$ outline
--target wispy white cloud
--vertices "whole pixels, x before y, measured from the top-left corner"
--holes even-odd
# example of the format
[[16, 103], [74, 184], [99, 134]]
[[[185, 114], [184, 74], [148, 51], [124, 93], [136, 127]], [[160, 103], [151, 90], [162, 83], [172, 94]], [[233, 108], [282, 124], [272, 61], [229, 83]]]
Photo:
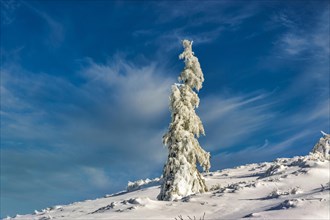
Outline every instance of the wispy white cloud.
[[56, 47], [60, 46], [63, 41], [65, 37], [65, 31], [63, 25], [48, 14], [45, 12], [39, 9], [31, 3], [30, 2], [22, 1], [22, 4], [28, 8], [42, 19], [48, 27], [49, 31], [47, 39], [47, 44], [52, 45], [50, 46]]
[[[230, 1], [209, 1], [204, 4], [194, 4], [190, 2], [183, 1], [176, 4], [176, 7], [172, 7], [172, 5], [167, 2], [162, 2], [153, 4], [154, 8], [152, 9], [156, 10], [158, 18], [156, 21], [160, 25], [171, 24], [172, 29], [166, 32], [159, 33], [158, 30], [150, 29], [137, 30], [134, 35], [138, 37], [143, 35], [152, 36], [158, 36], [152, 40], [158, 45], [163, 45], [162, 42], [167, 42], [164, 49], [168, 51], [176, 49], [180, 46], [179, 42], [183, 39], [190, 39], [201, 44], [213, 42], [220, 36], [223, 31], [234, 31], [247, 19], [255, 15], [259, 12], [259, 8], [258, 4], [252, 3], [247, 5], [243, 5]], [[185, 20], [185, 25], [181, 26], [181, 20]], [[204, 28], [204, 26], [208, 26], [208, 28]]]
[[272, 93], [265, 93], [259, 92], [259, 94], [234, 95], [230, 97], [219, 95], [215, 97], [207, 97], [202, 100], [200, 110], [201, 114], [201, 118], [205, 125], [207, 140], [205, 144], [209, 150], [216, 150], [220, 149], [222, 150], [239, 145], [244, 142], [249, 138], [256, 136], [258, 132], [267, 126], [271, 120], [273, 120], [276, 114], [271, 108], [274, 103], [266, 98], [272, 95]]
[[329, 39], [329, 10], [325, 9], [317, 16], [319, 16], [314, 22], [315, 24], [311, 27], [302, 27], [302, 25], [295, 24], [287, 15], [283, 14], [279, 17], [284, 18], [280, 20], [284, 25], [288, 27], [288, 31], [284, 33], [281, 38], [275, 43], [279, 50], [276, 52], [282, 52], [282, 56], [286, 58], [294, 57], [295, 58], [316, 59], [314, 58], [325, 60], [329, 55], [330, 46]]
[[[302, 143], [307, 137], [311, 137], [313, 131], [309, 130], [304, 130], [299, 132], [288, 138], [278, 142], [271, 140], [267, 139], [266, 138], [262, 144], [254, 146], [246, 146], [242, 149], [237, 151], [231, 152], [224, 152], [219, 154], [213, 155], [212, 159], [212, 163], [217, 165], [221, 167], [229, 167], [241, 165], [251, 163], [251, 161], [258, 162], [266, 162], [274, 159], [281, 156], [286, 152], [290, 157], [291, 155], [287, 153], [293, 151], [294, 148], [306, 148], [312, 149], [313, 145], [307, 146], [297, 146], [296, 143]], [[295, 156], [299, 155], [294, 155]]]
[[191, 20], [187, 25], [188, 27], [199, 26], [207, 24], [224, 24], [232, 26], [238, 25], [247, 18], [248, 18], [256, 14], [259, 10], [259, 4], [253, 3], [247, 5], [243, 5], [237, 2], [229, 1], [209, 1], [202, 4], [194, 4], [188, 1], [177, 2], [176, 7], [172, 7], [172, 4], [167, 2], [162, 2], [156, 3], [157, 7], [159, 11], [158, 16], [158, 21], [161, 23], [167, 23], [175, 21], [182, 19], [188, 18]]
[[283, 10], [271, 16], [271, 22], [268, 23], [268, 28], [272, 28], [274, 25], [279, 24], [285, 27], [290, 28], [295, 28], [297, 25], [296, 21], [292, 19], [292, 16], [288, 15], [291, 13], [287, 10]]
[[[252, 161], [265, 161], [283, 155], [292, 156], [292, 152], [308, 152], [313, 146], [314, 142], [319, 135], [319, 130], [329, 129], [330, 120], [329, 91], [329, 10], [323, 10], [311, 25], [302, 26], [299, 22], [292, 18], [292, 14], [285, 12], [280, 13], [275, 20], [280, 23], [286, 28], [275, 43], [272, 53], [264, 62], [268, 64], [266, 69], [279, 68], [288, 65], [298, 71], [297, 75], [293, 77], [291, 83], [284, 87], [278, 89], [275, 94], [258, 100], [249, 102], [249, 96], [234, 96], [235, 99], [227, 97], [221, 101], [214, 99], [211, 103], [220, 103], [212, 106], [213, 110], [208, 113], [202, 111], [202, 118], [214, 120], [213, 126], [210, 126], [211, 136], [207, 136], [208, 142], [206, 146], [215, 143], [222, 144], [220, 152], [214, 151], [213, 164], [226, 167]], [[248, 138], [261, 142], [265, 139], [265, 143], [251, 146], [245, 143]], [[305, 105], [294, 104], [298, 98], [305, 100]], [[232, 149], [232, 146], [240, 146], [242, 150]], [[281, 110], [282, 106], [293, 109]], [[218, 134], [212, 134], [214, 129]], [[227, 138], [222, 138], [222, 134]], [[204, 105], [202, 100], [201, 107]]]
[[286, 34], [281, 40], [282, 46], [285, 52], [289, 55], [297, 55], [306, 50], [307, 49], [309, 44], [308, 43], [307, 39], [297, 35], [294, 35], [290, 33], [291, 34]]
[[[162, 147], [161, 138], [168, 123], [162, 123], [168, 115], [168, 99], [170, 86], [173, 80], [167, 77], [161, 68], [156, 69], [154, 64], [143, 66], [138, 66], [116, 57], [117, 59], [106, 64], [98, 64], [90, 60], [79, 73], [84, 82], [77, 85], [66, 79], [45, 74], [39, 74], [29, 72], [17, 66], [7, 65], [2, 70], [1, 92], [3, 95], [1, 101], [1, 126], [2, 130], [1, 143], [1, 156], [6, 158], [2, 167], [2, 180], [8, 193], [13, 192], [9, 188], [19, 187], [15, 191], [31, 188], [37, 179], [43, 178], [44, 185], [37, 184], [41, 190], [44, 186], [49, 188], [68, 185], [69, 190], [73, 182], [83, 190], [95, 187], [102, 193], [109, 193], [109, 187], [113, 190], [123, 187], [126, 181], [132, 178], [148, 178], [156, 171], [160, 171], [166, 156], [166, 150]], [[118, 175], [115, 182], [110, 181], [116, 170], [125, 170], [122, 176]], [[10, 184], [16, 179], [21, 178], [22, 184]], [[86, 178], [91, 181], [87, 184], [81, 178]], [[52, 176], [58, 176], [54, 182]], [[77, 169], [81, 171], [78, 176]], [[33, 175], [27, 174], [33, 171]]]
[[328, 104], [329, 102], [329, 92], [330, 87], [329, 82], [329, 67], [330, 63], [329, 52], [330, 44], [329, 33], [330, 29], [329, 12], [329, 4], [326, 4], [324, 8], [310, 17], [308, 21], [297, 20], [302, 18], [296, 15], [297, 11], [284, 10], [272, 18], [274, 23], [279, 23], [286, 28], [282, 33], [278, 35], [278, 39], [274, 43], [274, 47], [269, 56], [262, 61], [267, 69], [279, 69], [285, 67], [296, 70], [296, 76], [289, 75], [291, 71], [281, 70], [282, 74], [287, 74], [291, 79], [289, 85], [279, 90], [279, 102], [285, 103], [296, 102], [293, 100], [303, 99], [305, 103], [296, 114], [284, 116], [287, 118], [283, 122], [283, 127], [294, 127], [289, 125], [304, 126], [308, 124], [319, 124], [320, 129], [329, 126], [330, 109]]
[[142, 118], [152, 118], [156, 115], [163, 114], [166, 109], [167, 103], [167, 96], [169, 92], [170, 85], [173, 80], [169, 78], [164, 78], [161, 68], [154, 63], [144, 67], [138, 68], [132, 64], [130, 64], [119, 59], [115, 59], [114, 61], [106, 65], [97, 64], [92, 62], [88, 68], [83, 71], [83, 74], [89, 79], [90, 83], [86, 87], [91, 90], [93, 86], [97, 87], [101, 86], [115, 89], [108, 93], [108, 97], [124, 108], [122, 110], [130, 112], [132, 110]]
[[111, 184], [111, 182], [109, 178], [103, 170], [99, 168], [88, 167], [84, 167], [83, 170], [87, 175], [88, 177], [88, 181], [91, 185], [104, 190], [108, 189]]
[[4, 1], [0, 1], [1, 20], [1, 24], [4, 25], [8, 25], [12, 23], [15, 19], [15, 11], [19, 8], [21, 4], [18, 1], [14, 0], [2, 0]]

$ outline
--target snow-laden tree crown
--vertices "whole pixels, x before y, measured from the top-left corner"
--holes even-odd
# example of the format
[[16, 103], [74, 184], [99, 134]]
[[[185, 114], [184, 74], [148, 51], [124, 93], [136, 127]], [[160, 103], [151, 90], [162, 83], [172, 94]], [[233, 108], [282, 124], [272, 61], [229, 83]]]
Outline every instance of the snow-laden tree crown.
[[192, 48], [192, 41], [184, 40], [183, 43], [184, 51], [180, 54], [179, 58], [184, 60], [185, 66], [178, 79], [181, 84], [173, 84], [170, 99], [171, 122], [168, 130], [163, 137], [163, 142], [168, 148], [169, 152], [167, 162], [164, 167], [163, 174], [163, 181], [158, 199], [163, 200], [171, 200], [178, 199], [196, 193], [202, 193], [208, 191], [204, 179], [197, 169], [196, 165], [197, 160], [205, 172], [210, 170], [210, 153], [204, 151], [201, 147], [197, 139], [201, 134], [205, 135], [204, 129], [201, 121], [195, 111], [199, 104], [199, 97], [195, 91], [199, 91], [202, 87], [204, 79], [202, 71], [197, 57], [195, 57]]
[[317, 142], [312, 150], [312, 153], [317, 154], [325, 159], [330, 160], [330, 134], [326, 134], [326, 133], [321, 131], [321, 132], [323, 135], [318, 142], [318, 144]]

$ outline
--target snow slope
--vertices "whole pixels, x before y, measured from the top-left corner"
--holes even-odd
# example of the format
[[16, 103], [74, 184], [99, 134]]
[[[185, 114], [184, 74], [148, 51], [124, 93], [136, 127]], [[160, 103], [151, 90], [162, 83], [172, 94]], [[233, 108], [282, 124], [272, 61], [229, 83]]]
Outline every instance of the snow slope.
[[89, 200], [66, 205], [53, 207], [27, 215], [18, 215], [13, 219], [36, 219], [40, 220], [53, 219], [173, 219], [203, 219], [329, 219], [330, 200], [329, 195], [329, 162], [316, 154], [311, 154], [303, 157], [282, 158], [269, 162], [247, 165], [204, 174], [208, 186], [210, 190], [206, 193], [189, 196], [177, 201], [158, 201], [156, 198], [160, 190], [160, 179], [155, 179], [130, 183], [128, 190], [94, 200]]

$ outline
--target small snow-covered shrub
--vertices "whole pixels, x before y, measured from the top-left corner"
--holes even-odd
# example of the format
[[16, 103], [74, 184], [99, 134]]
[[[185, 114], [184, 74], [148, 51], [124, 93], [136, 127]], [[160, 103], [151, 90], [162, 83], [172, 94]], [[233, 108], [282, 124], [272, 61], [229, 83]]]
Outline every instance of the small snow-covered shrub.
[[133, 182], [129, 181], [126, 189], [128, 193], [129, 192], [137, 190], [148, 187], [157, 185], [161, 183], [162, 179], [160, 178], [148, 179], [148, 178], [144, 180], [138, 180]]
[[113, 201], [111, 204], [100, 208], [88, 214], [91, 214], [102, 213], [112, 209], [115, 207], [115, 203]]
[[221, 189], [221, 184], [215, 184], [217, 185], [212, 185], [210, 189], [210, 191], [213, 191]]
[[251, 188], [252, 187], [256, 187], [264, 184], [258, 181], [253, 181], [249, 183], [246, 185], [246, 187]]
[[293, 208], [297, 207], [298, 204], [300, 200], [298, 199], [289, 199], [291, 200], [286, 200], [280, 204], [280, 207], [283, 209]]
[[268, 198], [277, 198], [281, 196], [292, 195], [299, 194], [303, 192], [299, 186], [297, 186], [295, 187], [285, 191], [282, 191], [278, 189], [277, 188], [272, 191], [267, 197]]
[[127, 204], [131, 204], [136, 205], [143, 206], [147, 205], [150, 201], [149, 197], [137, 197], [135, 198], [131, 198], [127, 200], [124, 200], [120, 203], [127, 205]]
[[295, 195], [295, 194], [299, 194], [303, 192], [301, 188], [298, 186], [295, 187], [290, 190], [290, 194]]
[[288, 158], [276, 158], [273, 162], [280, 164], [284, 164], [288, 163]]
[[142, 199], [140, 198], [129, 198], [131, 199], [125, 200], [121, 203], [126, 204], [130, 203], [128, 204], [134, 204], [138, 205], [142, 204]]
[[234, 169], [241, 169], [246, 167], [246, 165], [242, 165], [234, 167]]
[[262, 177], [268, 177], [273, 175], [282, 174], [283, 172], [286, 168], [287, 167], [281, 164], [273, 164], [275, 165], [271, 165], [266, 171]]
[[228, 185], [227, 188], [228, 189], [231, 191], [228, 191], [233, 193], [242, 189], [243, 189], [243, 187], [242, 183], [238, 182], [240, 183], [236, 183]]
[[322, 183], [321, 186], [321, 191], [330, 190], [330, 182], [327, 183], [323, 185]]
[[136, 198], [131, 198], [123, 200], [120, 202], [112, 202], [111, 204], [101, 207], [94, 211], [88, 214], [94, 214], [107, 212], [111, 211], [112, 212], [122, 212], [129, 211], [140, 208], [141, 207], [147, 206], [150, 202], [151, 200], [147, 197], [134, 197]]
[[39, 210], [34, 210], [34, 214], [37, 215], [45, 214], [42, 212], [37, 211]]
[[[63, 209], [63, 207], [59, 205], [54, 206], [50, 207], [50, 210], [58, 210]], [[47, 209], [48, 209], [48, 208], [47, 207]]]
[[[193, 218], [189, 216], [187, 216], [187, 220], [204, 220], [205, 218], [205, 214], [204, 212], [203, 216], [198, 219], [194, 216]], [[186, 220], [181, 216], [183, 215], [179, 215], [176, 219], [175, 217], [175, 220]]]
[[269, 198], [277, 198], [281, 195], [283, 195], [280, 193], [282, 192], [277, 189], [275, 189], [266, 197]]
[[50, 215], [46, 215], [48, 216], [44, 216], [39, 219], [40, 220], [50, 220], [54, 218]]
[[281, 191], [279, 189], [275, 189], [266, 197], [269, 198], [277, 198], [283, 195], [289, 195], [289, 192]]

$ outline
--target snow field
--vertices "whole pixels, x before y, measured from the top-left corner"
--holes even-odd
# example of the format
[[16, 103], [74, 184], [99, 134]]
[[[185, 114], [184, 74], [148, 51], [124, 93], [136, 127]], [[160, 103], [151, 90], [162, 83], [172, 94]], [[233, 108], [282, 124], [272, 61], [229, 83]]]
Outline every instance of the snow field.
[[129, 186], [135, 185], [136, 187], [122, 192], [94, 200], [90, 200], [46, 209], [27, 215], [17, 216], [13, 219], [36, 219], [40, 220], [53, 219], [170, 219], [174, 220], [180, 216], [184, 219], [194, 218], [199, 219], [205, 212], [205, 219], [329, 219], [329, 191], [329, 161], [321, 158], [317, 158], [312, 154], [304, 157], [282, 158], [270, 162], [246, 165], [231, 169], [227, 169], [204, 174], [205, 181], [209, 189], [207, 193], [191, 195], [175, 201], [162, 201], [156, 200], [160, 190], [160, 179], [132, 182]]

